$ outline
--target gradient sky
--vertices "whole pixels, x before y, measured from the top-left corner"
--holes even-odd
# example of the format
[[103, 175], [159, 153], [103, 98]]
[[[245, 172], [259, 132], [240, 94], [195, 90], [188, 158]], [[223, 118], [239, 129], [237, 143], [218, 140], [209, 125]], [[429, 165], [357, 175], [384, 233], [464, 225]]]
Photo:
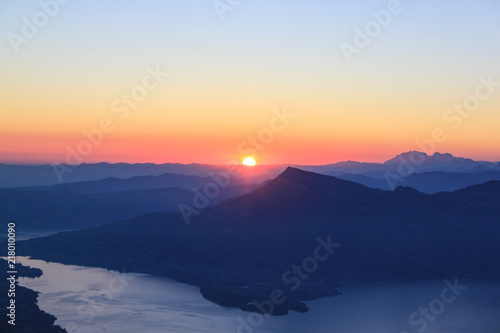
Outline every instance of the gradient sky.
[[[40, 163], [65, 162], [68, 148], [75, 149], [85, 138], [81, 131], [97, 128], [102, 119], [109, 118], [115, 127], [87, 156], [82, 156], [82, 162], [194, 162], [220, 164], [242, 159], [241, 145], [268, 126], [274, 115], [273, 110], [285, 108], [297, 116], [255, 155], [259, 163], [325, 164], [343, 160], [384, 161], [403, 151], [420, 150], [415, 141], [429, 139], [434, 128], [442, 128], [448, 137], [435, 150], [476, 159], [500, 161], [500, 87], [455, 129], [442, 118], [446, 110], [474, 93], [480, 77], [500, 79], [500, 3], [496, 0], [458, 1], [401, 1], [402, 11], [348, 63], [340, 48], [342, 42], [353, 44], [356, 26], [362, 28], [372, 20], [371, 12], [386, 9], [388, 1], [244, 0], [220, 20], [211, 0], [158, 0], [134, 1], [112, 0], [74, 0], [63, 6], [16, 54], [9, 39], [10, 32], [22, 36], [23, 17], [31, 21], [41, 9], [38, 1], [0, 0], [0, 163]], [[112, 102], [142, 82], [148, 66], [169, 72], [169, 77], [123, 120], [112, 109]]]

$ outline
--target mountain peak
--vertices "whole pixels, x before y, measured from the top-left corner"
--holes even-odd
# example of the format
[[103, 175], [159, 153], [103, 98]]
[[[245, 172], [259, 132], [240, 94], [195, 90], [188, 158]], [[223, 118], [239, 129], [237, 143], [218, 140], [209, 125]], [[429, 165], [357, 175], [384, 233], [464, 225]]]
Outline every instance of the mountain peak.
[[478, 163], [470, 159], [460, 157], [456, 157], [449, 153], [444, 153], [436, 152], [431, 155], [423, 152], [415, 151], [410, 151], [398, 155], [395, 157], [383, 163], [386, 166], [394, 166], [411, 163], [416, 171], [460, 171], [464, 171], [469, 170], [477, 166]]
[[337, 178], [332, 176], [328, 176], [312, 172], [289, 166], [282, 172], [282, 173], [275, 178], [275, 180], [282, 180], [296, 182], [300, 182], [316, 180], [326, 180], [324, 179], [341, 181]]
[[431, 157], [428, 154], [414, 150], [415, 151], [410, 151], [399, 154], [391, 159], [388, 160], [383, 163], [384, 165], [399, 164], [401, 163], [401, 160], [410, 160], [408, 159], [417, 160], [422, 160], [420, 159], [426, 160]]
[[436, 152], [432, 155], [435, 157], [440, 157], [438, 156], [445, 157], [455, 157], [450, 153], [444, 153]]
[[288, 177], [292, 176], [310, 174], [314, 174], [314, 173], [302, 170], [302, 169], [297, 168], [289, 166], [277, 177]]
[[459, 158], [458, 158], [449, 153], [442, 153], [436, 152], [432, 155], [432, 159], [433, 158], [440, 161], [452, 161], [456, 159], [461, 159]]
[[362, 192], [366, 191], [370, 192], [375, 191], [380, 191], [365, 186], [361, 184], [338, 178], [333, 176], [320, 174], [292, 167], [289, 167], [281, 173], [281, 174], [271, 181], [265, 186], [268, 189], [273, 189], [273, 191], [279, 188], [281, 193], [288, 193], [295, 191], [300, 188], [302, 190], [306, 189], [311, 190], [318, 194], [319, 193], [328, 192], [329, 194], [336, 193], [343, 196], [350, 197], [350, 194]]

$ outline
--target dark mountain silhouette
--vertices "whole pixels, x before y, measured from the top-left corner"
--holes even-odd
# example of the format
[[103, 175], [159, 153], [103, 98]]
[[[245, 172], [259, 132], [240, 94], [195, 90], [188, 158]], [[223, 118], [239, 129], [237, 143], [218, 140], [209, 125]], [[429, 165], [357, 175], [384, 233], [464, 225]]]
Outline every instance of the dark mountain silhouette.
[[[283, 291], [287, 301], [276, 307], [274, 314], [285, 314], [289, 309], [307, 311], [302, 301], [337, 294], [337, 288], [345, 283], [363, 280], [408, 280], [462, 277], [500, 277], [498, 254], [500, 249], [498, 239], [500, 235], [500, 182], [494, 181], [453, 192], [427, 195], [410, 188], [401, 187], [393, 191], [375, 190], [356, 183], [288, 167], [279, 177], [252, 192], [229, 200], [200, 212], [188, 226], [178, 213], [156, 213], [91, 229], [63, 233], [19, 243], [19, 252], [26, 255], [67, 264], [94, 266], [163, 275], [200, 286], [205, 297], [222, 305], [239, 307], [246, 310], [256, 311], [259, 303], [269, 299], [270, 292], [276, 289]], [[340, 243], [332, 252], [330, 256], [300, 278], [283, 275], [295, 265], [299, 266], [314, 256], [318, 244]]]

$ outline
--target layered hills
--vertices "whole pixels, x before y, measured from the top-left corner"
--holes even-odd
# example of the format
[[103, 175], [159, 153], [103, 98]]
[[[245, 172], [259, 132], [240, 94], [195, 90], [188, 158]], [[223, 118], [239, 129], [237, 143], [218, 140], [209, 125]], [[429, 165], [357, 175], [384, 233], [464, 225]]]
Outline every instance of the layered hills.
[[63, 233], [19, 243], [21, 254], [56, 262], [162, 275], [199, 286], [205, 297], [219, 304], [255, 311], [277, 290], [283, 293], [285, 301], [275, 306], [273, 314], [285, 314], [288, 310], [307, 311], [304, 301], [338, 294], [339, 287], [352, 281], [411, 280], [463, 277], [487, 278], [500, 276], [498, 239], [500, 235], [500, 181], [492, 181], [457, 191], [428, 195], [407, 187], [400, 187], [393, 191], [374, 189], [349, 181], [288, 167], [282, 174], [254, 191], [228, 200], [199, 212], [188, 225], [179, 213], [155, 213], [90, 229]]

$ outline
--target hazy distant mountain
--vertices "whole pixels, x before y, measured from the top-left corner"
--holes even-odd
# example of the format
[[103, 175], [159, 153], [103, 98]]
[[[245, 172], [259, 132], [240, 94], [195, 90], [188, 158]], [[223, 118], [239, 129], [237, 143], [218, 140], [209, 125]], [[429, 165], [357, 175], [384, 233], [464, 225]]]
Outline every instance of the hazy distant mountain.
[[[432, 194], [444, 191], [453, 191], [473, 185], [480, 184], [493, 180], [500, 180], [500, 172], [496, 171], [487, 171], [489, 172], [475, 173], [441, 172], [433, 172], [415, 173], [403, 178], [399, 184], [416, 189], [423, 193]], [[387, 190], [391, 189], [386, 179], [373, 178], [363, 174], [344, 174], [338, 176], [339, 178], [356, 182], [369, 187]]]
[[[292, 168], [288, 169], [277, 178], [252, 192], [226, 201], [217, 206], [204, 210], [187, 226], [180, 214], [172, 213], [149, 214], [129, 221], [112, 223], [101, 227], [74, 232], [69, 232], [19, 243], [22, 254], [59, 262], [165, 275], [200, 286], [204, 296], [222, 305], [239, 307], [246, 310], [256, 310], [254, 301], [260, 302], [269, 299], [270, 292], [277, 288], [284, 292], [287, 301], [276, 308], [275, 314], [283, 314], [289, 309], [304, 311], [308, 310], [301, 301], [336, 294], [336, 289], [340, 284], [357, 280], [394, 280], [466, 277], [500, 277], [500, 269], [498, 260], [500, 229], [500, 182], [493, 181], [455, 192], [427, 195], [410, 188], [399, 188], [393, 192], [369, 188], [356, 183]], [[330, 253], [324, 261], [316, 261], [317, 269], [311, 270], [311, 259], [306, 279], [290, 272], [292, 265], [304, 265], [305, 259], [315, 257], [318, 250], [323, 255]]]
[[[167, 163], [163, 164], [143, 163], [130, 164], [126, 163], [104, 163], [86, 164], [85, 163], [75, 166], [63, 166], [64, 169], [59, 169], [59, 178], [53, 167], [49, 165], [14, 165], [0, 164], [0, 188], [17, 187], [25, 187], [55, 185], [62, 183], [66, 183], [81, 182], [99, 180], [112, 177], [125, 179], [140, 176], [158, 176], [166, 173], [175, 174], [181, 174], [190, 176], [209, 177], [211, 173], [216, 173], [227, 170], [226, 165], [222, 166], [199, 164], [189, 164]], [[285, 166], [257, 166], [252, 168], [240, 168], [240, 178], [244, 178], [250, 183], [260, 183], [274, 177], [286, 168]]]
[[355, 182], [364, 185], [368, 187], [380, 189], [385, 190], [390, 190], [387, 180], [376, 177], [372, 177], [365, 175], [367, 174], [363, 174], [345, 173], [347, 174], [343, 174], [337, 175], [338, 178]]
[[318, 173], [331, 175], [338, 174], [352, 173], [377, 172], [382, 172], [388, 169], [382, 164], [378, 163], [371, 163], [352, 161], [345, 161], [332, 164], [317, 166], [299, 165], [293, 166], [303, 170]]
[[324, 174], [337, 175], [349, 173], [356, 174], [367, 174], [373, 178], [377, 178], [384, 179], [384, 174], [387, 172], [399, 173], [400, 169], [404, 172], [399, 176], [406, 176], [410, 173], [419, 172], [417, 173], [428, 172], [463, 172], [474, 173], [495, 170], [500, 172], [500, 164], [495, 162], [472, 161], [472, 159], [456, 157], [448, 153], [441, 154], [437, 152], [431, 155], [416, 151], [412, 151], [397, 155], [397, 156], [382, 163], [363, 163], [352, 161], [343, 162], [322, 166], [300, 166], [300, 168], [306, 170]]
[[401, 154], [381, 164], [375, 163], [362, 163], [350, 161], [333, 164], [326, 166], [307, 166], [302, 169], [329, 175], [360, 183], [369, 187], [387, 190], [392, 190], [400, 185], [414, 188], [425, 193], [431, 194], [443, 191], [451, 191], [463, 188], [471, 185], [483, 183], [490, 180], [499, 180], [500, 170], [500, 163], [477, 161], [465, 158], [457, 157], [447, 153], [437, 153], [430, 155], [416, 151]]
[[[104, 192], [111, 189], [107, 181], [102, 182], [98, 181], [99, 186], [93, 187], [88, 182], [68, 184], [68, 191], [58, 190], [50, 190], [0, 189], [0, 210], [5, 219], [16, 221], [18, 228], [43, 230], [50, 229], [76, 229], [94, 226], [118, 220], [128, 219], [148, 213], [167, 211], [179, 211], [179, 204], [191, 205], [196, 192], [178, 187], [143, 189], [109, 192]], [[256, 184], [237, 184], [221, 189], [219, 195], [210, 199], [209, 205], [213, 205], [232, 197], [252, 191], [260, 185]], [[193, 189], [195, 184], [201, 187], [207, 182], [202, 178], [194, 177]], [[115, 185], [115, 179], [110, 179], [111, 185]], [[135, 184], [124, 183], [129, 187]], [[203, 179], [205, 183], [198, 183]]]
[[183, 202], [192, 202], [193, 192], [179, 188], [167, 188], [165, 189], [139, 190], [99, 194], [77, 194], [69, 192], [53, 191], [34, 191], [11, 189], [0, 189], [0, 210], [6, 219], [16, 221], [18, 228], [43, 229], [69, 229], [95, 226], [108, 222], [130, 218], [152, 212], [178, 210], [178, 205]]
[[[197, 187], [203, 186], [209, 182], [214, 181], [209, 177], [191, 176], [180, 174], [163, 174], [156, 176], [139, 176], [123, 179], [112, 177], [99, 180], [80, 182], [66, 183], [48, 186], [26, 187], [18, 188], [22, 190], [65, 191], [80, 194], [87, 194], [104, 193], [144, 189], [152, 189], [172, 187], [177, 187], [190, 190]], [[236, 183], [237, 179], [232, 179], [232, 183]]]
[[[61, 174], [61, 182], [73, 182], [95, 180], [111, 177], [128, 178], [136, 176], [151, 175], [158, 175], [168, 172], [163, 166], [149, 163], [143, 164], [134, 164], [118, 163], [114, 164], [106, 163], [98, 163], [94, 164], [81, 164], [77, 166], [69, 166], [65, 173]], [[0, 164], [0, 187], [38, 186], [59, 184], [60, 180], [51, 165], [14, 165]], [[186, 166], [186, 174], [188, 169]]]
[[[132, 164], [122, 163], [111, 164], [107, 163], [98, 163], [94, 164], [81, 164], [77, 166], [64, 166], [66, 172], [58, 176], [51, 165], [31, 166], [24, 166], [0, 164], [0, 188], [13, 187], [29, 187], [88, 181], [100, 180], [111, 177], [124, 179], [140, 176], [158, 176], [162, 174], [181, 174], [190, 176], [209, 177], [210, 173], [219, 172], [226, 170], [226, 166], [168, 163], [163, 164], [143, 163]], [[295, 165], [300, 169], [328, 175], [338, 176], [344, 174], [364, 174], [372, 178], [385, 179], [385, 172], [392, 172], [398, 174], [401, 168], [406, 173], [398, 176], [406, 176], [410, 173], [417, 172], [462, 172], [473, 173], [489, 171], [500, 171], [500, 163], [475, 161], [466, 158], [454, 157], [450, 154], [444, 154], [436, 153], [431, 156], [424, 153], [414, 151], [401, 154], [383, 163], [368, 163], [352, 161], [348, 161], [331, 164], [314, 166], [310, 165]], [[283, 165], [259, 165], [251, 168], [240, 168], [241, 173], [237, 178], [241, 180], [245, 179], [249, 183], [261, 183], [278, 175], [287, 167]], [[408, 173], [407, 166], [412, 167]]]
[[454, 156], [448, 153], [441, 154], [437, 152], [432, 155], [428, 155], [424, 153], [416, 151], [399, 154], [398, 156], [383, 163], [383, 165], [391, 168], [392, 169], [396, 168], [403, 163], [410, 163], [415, 169], [415, 171], [422, 172], [426, 171], [457, 172], [461, 172], [470, 171], [479, 165], [479, 162], [473, 161], [474, 160]]

